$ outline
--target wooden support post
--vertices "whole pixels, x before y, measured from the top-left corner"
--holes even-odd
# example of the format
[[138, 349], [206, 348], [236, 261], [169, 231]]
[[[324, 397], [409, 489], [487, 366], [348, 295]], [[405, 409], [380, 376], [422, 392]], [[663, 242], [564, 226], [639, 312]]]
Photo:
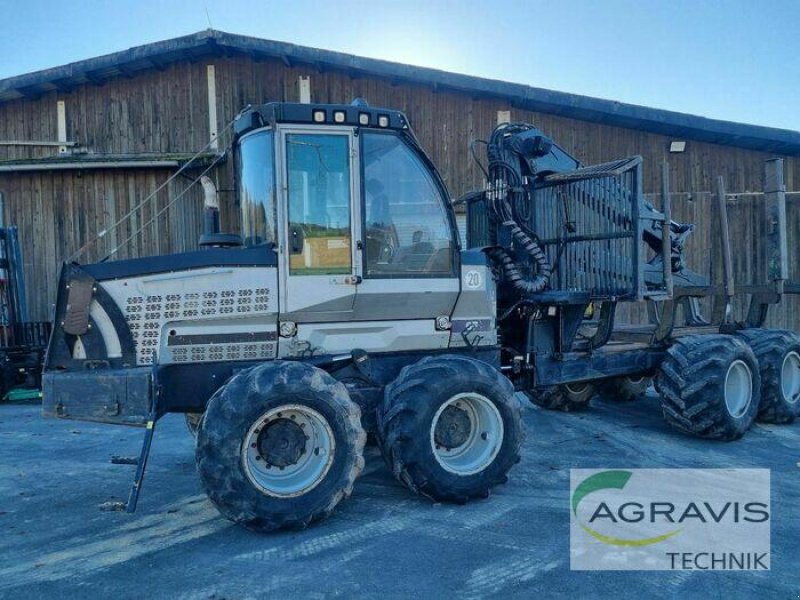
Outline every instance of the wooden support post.
[[[57, 141], [66, 143], [67, 139], [66, 124], [65, 103], [62, 99], [57, 102]], [[67, 147], [65, 143], [64, 145], [59, 145], [59, 153], [64, 155], [67, 151]]]
[[299, 102], [305, 104], [309, 104], [311, 101], [311, 97], [310, 76], [299, 76], [298, 81], [298, 92]]
[[215, 69], [215, 65], [207, 65], [208, 106], [209, 123], [210, 149], [215, 151], [218, 150], [218, 132], [217, 109], [216, 94]]

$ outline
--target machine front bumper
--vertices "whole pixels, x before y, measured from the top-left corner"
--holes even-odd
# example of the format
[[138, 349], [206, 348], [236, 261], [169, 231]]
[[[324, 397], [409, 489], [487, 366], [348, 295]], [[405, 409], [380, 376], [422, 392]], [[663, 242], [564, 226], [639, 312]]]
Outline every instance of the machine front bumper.
[[145, 426], [150, 419], [153, 395], [152, 376], [152, 368], [140, 368], [113, 370], [92, 370], [73, 372], [50, 371], [43, 374], [43, 416], [96, 422], [137, 426]]

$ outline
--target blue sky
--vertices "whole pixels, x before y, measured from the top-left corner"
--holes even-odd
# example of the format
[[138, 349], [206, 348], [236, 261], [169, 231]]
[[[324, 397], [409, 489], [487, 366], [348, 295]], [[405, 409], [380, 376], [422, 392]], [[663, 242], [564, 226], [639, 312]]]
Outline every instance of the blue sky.
[[800, 130], [800, 0], [731, 0], [727, 1], [653, 0], [467, 0], [389, 1], [337, 0], [196, 1], [184, 0], [86, 0], [82, 1], [0, 0], [0, 78], [11, 76], [202, 30], [210, 25], [221, 30], [532, 85], [547, 88], [736, 121]]

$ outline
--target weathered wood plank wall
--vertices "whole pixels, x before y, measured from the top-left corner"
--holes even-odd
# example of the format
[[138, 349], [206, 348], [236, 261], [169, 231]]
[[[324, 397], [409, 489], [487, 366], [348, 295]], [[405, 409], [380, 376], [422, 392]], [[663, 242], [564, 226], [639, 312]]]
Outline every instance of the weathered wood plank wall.
[[[645, 192], [658, 192], [661, 160], [670, 159], [676, 218], [699, 224], [690, 248], [692, 264], [703, 265], [710, 236], [708, 209], [716, 175], [724, 175], [729, 192], [761, 191], [764, 162], [771, 154], [688, 140], [685, 154], [668, 154], [669, 137], [546, 114], [518, 110], [502, 98], [474, 97], [468, 94], [426, 86], [298, 65], [290, 67], [278, 60], [233, 56], [204, 61], [181, 63], [128, 78], [119, 78], [101, 86], [85, 85], [67, 93], [50, 92], [37, 99], [23, 99], [0, 104], [0, 140], [56, 140], [56, 100], [66, 101], [67, 139], [78, 142], [82, 151], [97, 153], [181, 153], [198, 151], [209, 141], [206, 64], [216, 65], [217, 110], [220, 130], [247, 104], [298, 100], [298, 76], [311, 77], [312, 101], [346, 103], [359, 96], [371, 103], [406, 111], [423, 145], [438, 166], [454, 198], [481, 184], [481, 174], [468, 153], [469, 141], [487, 137], [496, 123], [497, 111], [510, 109], [513, 119], [533, 122], [579, 159], [589, 164], [635, 154], [645, 157]], [[6, 197], [6, 222], [20, 226], [32, 318], [47, 319], [54, 298], [58, 264], [87, 240], [108, 227], [164, 182], [173, 171], [165, 169], [124, 169], [0, 174], [0, 190]], [[118, 251], [120, 258], [186, 250], [195, 247], [201, 225], [202, 191], [198, 188], [190, 191]], [[188, 179], [178, 178], [97, 245], [84, 260], [96, 260], [127, 238], [187, 187]], [[223, 208], [223, 225], [234, 230], [237, 222], [229, 162], [215, 172]], [[40, 158], [56, 154], [54, 147], [0, 146], [0, 160]], [[800, 159], [787, 156], [786, 177], [788, 190], [800, 190]], [[799, 326], [794, 303], [775, 312], [781, 324]], [[743, 239], [748, 220], [732, 210], [733, 240]], [[800, 215], [793, 200], [790, 212], [795, 238], [800, 240]], [[750, 263], [738, 253], [737, 269], [747, 269]]]
[[[150, 194], [172, 173], [168, 170], [58, 171], [0, 176], [0, 188], [6, 200], [5, 214], [6, 222], [19, 227], [31, 319], [49, 319], [51, 305], [54, 300], [60, 264], [84, 243], [112, 225]], [[81, 258], [82, 262], [98, 261], [119, 246], [114, 257], [119, 259], [156, 254], [179, 252], [194, 249], [202, 226], [202, 195], [193, 190], [183, 195], [160, 215], [156, 214], [191, 185], [188, 180], [177, 178], [132, 214], [130, 218], [100, 240]], [[151, 220], [150, 227], [140, 227]]]

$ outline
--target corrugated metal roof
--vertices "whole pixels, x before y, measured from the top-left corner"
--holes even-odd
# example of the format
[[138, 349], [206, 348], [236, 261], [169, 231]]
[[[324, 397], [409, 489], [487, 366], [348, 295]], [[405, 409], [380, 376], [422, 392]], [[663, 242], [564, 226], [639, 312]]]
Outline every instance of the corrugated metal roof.
[[325, 50], [211, 30], [136, 47], [123, 51], [40, 71], [0, 80], [0, 102], [26, 97], [36, 97], [53, 90], [68, 92], [79, 85], [101, 83], [117, 76], [132, 77], [143, 71], [163, 68], [172, 63], [214, 56], [237, 55], [278, 58], [289, 64], [310, 64], [320, 68], [331, 68], [403, 81], [427, 84], [439, 89], [446, 89], [506, 99], [515, 107], [589, 121], [652, 132], [674, 137], [698, 140], [787, 155], [800, 155], [800, 132], [789, 130], [738, 123], [590, 97], [374, 59]]

